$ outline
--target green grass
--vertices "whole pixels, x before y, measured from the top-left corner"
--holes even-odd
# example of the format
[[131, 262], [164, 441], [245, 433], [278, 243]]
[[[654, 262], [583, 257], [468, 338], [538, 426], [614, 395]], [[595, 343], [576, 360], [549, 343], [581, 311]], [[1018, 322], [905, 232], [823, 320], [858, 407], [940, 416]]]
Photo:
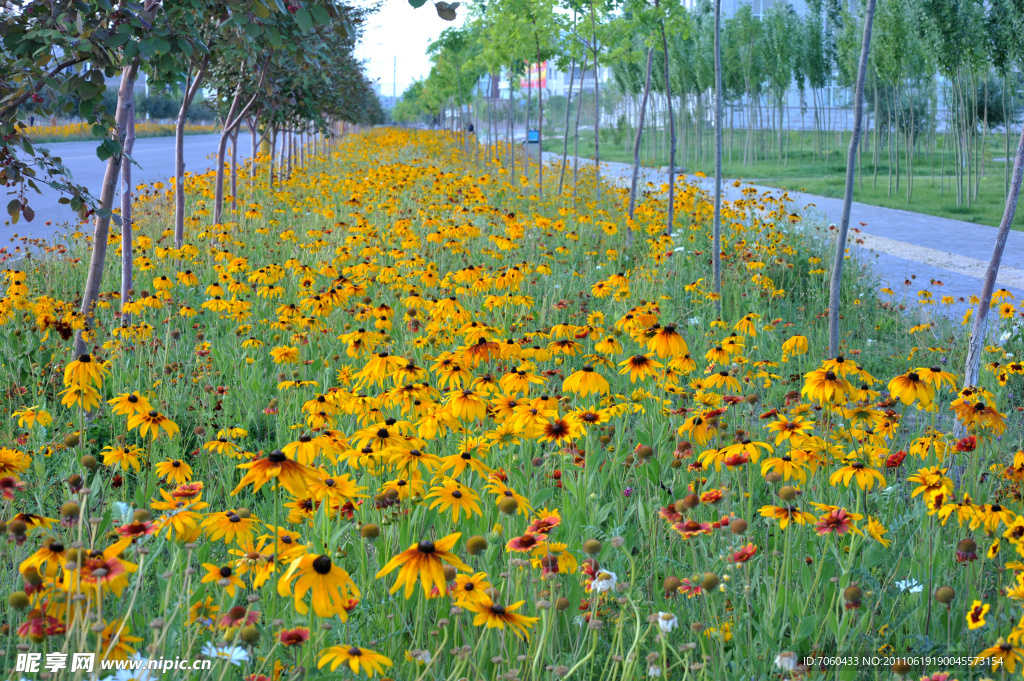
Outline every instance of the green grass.
[[[977, 199], [957, 205], [954, 181], [950, 171], [951, 153], [946, 156], [946, 177], [940, 181], [941, 154], [919, 153], [914, 158], [915, 176], [912, 193], [908, 202], [904, 159], [901, 154], [899, 187], [894, 174], [890, 190], [886, 150], [880, 149], [877, 176], [872, 163], [871, 140], [863, 149], [853, 200], [869, 204], [994, 226], [998, 226], [1004, 211], [1004, 163], [992, 159], [1005, 157], [1003, 134], [989, 134], [986, 141], [985, 173], [980, 186]], [[756, 184], [802, 191], [831, 198], [843, 198], [849, 134], [842, 135], [842, 143], [832, 134], [827, 154], [815, 158], [810, 149], [812, 142], [810, 133], [790, 132], [788, 158], [781, 164], [775, 159], [777, 143], [773, 136], [766, 136], [765, 146], [772, 157], [767, 160], [744, 164], [742, 160], [744, 131], [736, 130], [732, 142], [732, 160], [729, 159], [729, 131], [724, 132], [723, 176], [730, 179], [740, 178]], [[712, 157], [713, 141], [709, 134], [704, 139], [704, 158], [696, 158], [694, 153], [685, 158], [680, 145], [676, 163], [690, 173], [699, 171], [711, 176], [714, 170]], [[633, 163], [632, 142], [626, 149], [625, 136], [617, 142], [602, 132], [601, 155], [603, 161]], [[657, 153], [641, 153], [641, 164], [651, 167], [667, 166], [669, 158], [658, 147]], [[593, 156], [593, 132], [581, 132], [579, 146], [581, 156]], [[561, 153], [562, 139], [548, 138], [543, 145], [546, 152]], [[1024, 231], [1024, 219], [1018, 212], [1012, 228]], [[570, 153], [574, 145], [570, 139]]]

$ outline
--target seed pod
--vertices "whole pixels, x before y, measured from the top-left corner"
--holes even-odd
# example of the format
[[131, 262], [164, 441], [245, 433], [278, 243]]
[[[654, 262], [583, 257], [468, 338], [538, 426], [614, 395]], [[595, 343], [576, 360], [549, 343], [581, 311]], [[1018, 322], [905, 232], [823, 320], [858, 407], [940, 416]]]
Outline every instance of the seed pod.
[[778, 491], [778, 496], [785, 501], [791, 501], [799, 495], [799, 490], [789, 485], [781, 487]]
[[701, 588], [707, 592], [713, 591], [720, 583], [719, 577], [715, 573], [709, 572], [705, 572], [701, 584]]
[[360, 534], [363, 539], [374, 540], [380, 536], [380, 528], [376, 524], [366, 523], [360, 529]]
[[487, 540], [482, 536], [476, 535], [469, 538], [466, 543], [468, 555], [478, 555], [486, 550], [488, 545]]

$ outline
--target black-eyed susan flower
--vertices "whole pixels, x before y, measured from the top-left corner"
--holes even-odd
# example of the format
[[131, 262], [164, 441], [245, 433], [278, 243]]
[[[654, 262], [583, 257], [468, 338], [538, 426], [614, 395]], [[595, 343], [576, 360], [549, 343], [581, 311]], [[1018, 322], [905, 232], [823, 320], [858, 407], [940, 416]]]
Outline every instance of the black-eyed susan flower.
[[476, 421], [486, 419], [487, 401], [482, 395], [472, 389], [450, 391], [446, 405], [456, 418], [463, 421]]
[[675, 357], [687, 354], [689, 351], [686, 343], [681, 334], [678, 333], [675, 323], [663, 327], [655, 325], [656, 332], [647, 340], [647, 347], [648, 351], [654, 352], [657, 357], [662, 358], [666, 358]]
[[389, 593], [395, 593], [404, 586], [406, 599], [411, 598], [417, 579], [421, 581], [424, 592], [428, 597], [435, 586], [443, 593], [445, 585], [442, 567], [445, 562], [465, 572], [472, 572], [471, 568], [450, 551], [461, 536], [461, 533], [454, 533], [436, 541], [423, 540], [392, 558], [376, 575], [377, 580], [400, 567], [399, 573]]
[[456, 576], [454, 586], [449, 590], [457, 606], [468, 603], [472, 603], [476, 604], [483, 603], [487, 598], [485, 591], [492, 586], [487, 578], [487, 574], [482, 571], [472, 575], [464, 575], [460, 574]]
[[102, 456], [103, 464], [107, 466], [119, 466], [122, 471], [126, 471], [131, 467], [137, 472], [141, 470], [140, 465], [140, 460], [144, 454], [143, 450], [137, 446], [133, 445], [129, 445], [115, 446], [111, 445], [104, 448], [102, 452]]
[[124, 393], [108, 401], [112, 408], [111, 413], [115, 415], [130, 417], [151, 411], [152, 408], [148, 400], [137, 391], [129, 393]]
[[261, 522], [246, 510], [231, 511], [208, 514], [200, 526], [206, 531], [207, 537], [210, 541], [217, 541], [223, 539], [227, 545], [233, 542], [244, 543], [252, 540], [254, 531]]
[[206, 574], [201, 578], [201, 583], [213, 583], [223, 588], [229, 597], [234, 597], [236, 593], [236, 588], [245, 588], [245, 584], [239, 577], [232, 566], [228, 565], [220, 566], [208, 563], [205, 563], [201, 566], [206, 570]]
[[802, 390], [802, 394], [819, 403], [838, 403], [843, 401], [855, 391], [848, 380], [831, 370], [822, 368], [805, 374], [805, 384]]
[[846, 487], [850, 486], [851, 481], [855, 481], [862, 490], [871, 490], [877, 484], [884, 487], [886, 483], [884, 476], [878, 471], [860, 461], [854, 460], [836, 471], [829, 478], [830, 485], [835, 486], [841, 483]]
[[801, 438], [811, 431], [815, 424], [797, 415], [792, 418], [779, 414], [776, 419], [768, 424], [767, 430], [776, 433], [776, 446], [780, 445], [784, 442], [789, 442], [793, 444], [799, 443]]
[[917, 484], [910, 497], [922, 495], [926, 501], [937, 494], [942, 494], [948, 498], [954, 487], [952, 480], [944, 475], [948, 469], [935, 466], [921, 469], [916, 473], [908, 477], [907, 481]]
[[563, 383], [562, 391], [573, 393], [585, 398], [590, 394], [604, 395], [608, 393], [610, 388], [608, 381], [598, 373], [594, 369], [591, 365], [585, 365], [583, 368], [569, 376]]
[[78, 358], [69, 363], [65, 369], [63, 378], [65, 386], [93, 386], [97, 388], [102, 387], [103, 377], [108, 372], [103, 363], [96, 362], [89, 353], [78, 355]]
[[991, 664], [991, 671], [1004, 670], [1012, 675], [1019, 664], [1024, 664], [1024, 649], [1000, 637], [994, 645], [984, 650], [972, 658], [972, 665]]
[[458, 522], [461, 511], [467, 519], [474, 515], [482, 515], [482, 511], [479, 505], [479, 496], [471, 489], [460, 484], [453, 480], [445, 480], [438, 486], [430, 488], [430, 493], [424, 498], [433, 500], [429, 508], [433, 509], [439, 507], [439, 512], [445, 512], [451, 509], [453, 522]]
[[309, 612], [309, 607], [304, 599], [308, 593], [314, 613], [319, 617], [330, 617], [337, 616], [343, 621], [347, 621], [348, 608], [353, 598], [358, 599], [361, 593], [347, 571], [334, 564], [329, 555], [306, 554], [292, 562], [278, 582], [278, 593], [282, 596], [294, 595], [294, 609], [303, 616]]
[[72, 384], [60, 393], [62, 405], [70, 408], [77, 407], [86, 412], [90, 412], [98, 406], [101, 398], [97, 390], [90, 385]]
[[622, 368], [619, 372], [620, 375], [629, 375], [631, 383], [651, 377], [657, 376], [658, 370], [665, 366], [646, 355], [635, 355], [618, 364]]
[[781, 507], [769, 505], [761, 506], [760, 515], [767, 518], [778, 520], [780, 529], [786, 529], [790, 522], [802, 525], [808, 523], [812, 523], [817, 519], [810, 512], [801, 511], [797, 506], [789, 506]]
[[170, 438], [179, 433], [179, 429], [177, 425], [163, 414], [154, 410], [137, 414], [128, 419], [127, 425], [128, 431], [138, 427], [140, 436], [144, 437], [148, 434], [154, 441], [162, 429]]
[[314, 469], [292, 460], [282, 450], [275, 450], [266, 457], [238, 465], [238, 468], [246, 470], [246, 474], [231, 494], [235, 495], [248, 485], [252, 484], [255, 492], [268, 482], [275, 479], [279, 481], [281, 485], [293, 495], [300, 495], [319, 478]]
[[883, 537], [889, 531], [877, 519], [869, 516], [868, 521], [864, 527], [864, 532], [870, 537], [886, 548], [890, 547], [891, 541]]
[[186, 463], [178, 459], [174, 459], [157, 463], [154, 468], [158, 475], [166, 479], [168, 483], [181, 484], [188, 483], [192, 477], [192, 468]]
[[473, 621], [474, 626], [484, 626], [489, 629], [493, 628], [502, 629], [508, 626], [511, 631], [522, 640], [529, 640], [529, 630], [540, 618], [527, 616], [514, 612], [524, 605], [525, 601], [521, 601], [507, 606], [503, 606], [492, 602], [490, 598], [485, 596], [481, 603], [468, 603], [464, 605], [465, 609], [476, 614]]
[[934, 401], [935, 393], [935, 386], [929, 381], [925, 381], [917, 371], [911, 370], [892, 379], [887, 386], [890, 393], [905, 405], [909, 405], [915, 402], [919, 402], [923, 405], [929, 405]]
[[384, 675], [384, 667], [391, 667], [393, 664], [391, 660], [385, 656], [370, 650], [354, 646], [347, 647], [343, 646], [335, 646], [322, 651], [316, 666], [321, 669], [329, 664], [330, 671], [334, 671], [342, 664], [348, 666], [352, 673], [357, 674], [361, 672], [371, 678], [378, 674]]
[[40, 409], [37, 405], [16, 410], [12, 413], [12, 417], [18, 419], [18, 426], [30, 430], [34, 429], [36, 426], [47, 427], [52, 423], [52, 417], [47, 411]]

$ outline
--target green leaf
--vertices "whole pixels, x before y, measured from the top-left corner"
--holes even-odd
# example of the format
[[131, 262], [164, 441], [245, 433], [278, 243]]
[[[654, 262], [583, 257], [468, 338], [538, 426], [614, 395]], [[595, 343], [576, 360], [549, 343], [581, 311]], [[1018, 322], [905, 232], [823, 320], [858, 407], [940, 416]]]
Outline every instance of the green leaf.
[[265, 29], [266, 36], [272, 47], [279, 48], [282, 43], [280, 32], [273, 26], [266, 26]]
[[263, 27], [255, 23], [250, 22], [243, 25], [243, 28], [246, 34], [251, 38], [256, 39], [260, 37], [264, 31]]
[[802, 641], [811, 637], [812, 634], [816, 631], [818, 623], [818, 619], [816, 615], [811, 614], [802, 619], [794, 637], [794, 645], [798, 645]]
[[254, 13], [258, 18], [263, 19], [269, 18], [271, 15], [271, 10], [265, 5], [263, 3], [257, 2], [254, 7]]
[[21, 203], [19, 199], [12, 199], [9, 203], [7, 207], [7, 213], [12, 216], [21, 210]]
[[156, 41], [150, 38], [148, 38], [141, 41], [138, 46], [141, 54], [147, 60], [151, 58], [156, 52], [157, 48]]
[[422, 6], [426, 3], [426, 0], [408, 0], [410, 5], [414, 8], [418, 8]]
[[312, 15], [316, 22], [321, 25], [326, 25], [330, 23], [330, 17], [326, 9], [322, 5], [317, 5], [312, 8]]
[[115, 154], [120, 152], [121, 148], [119, 143], [110, 139], [104, 139], [102, 143], [97, 148], [97, 155], [101, 161], [105, 161]]
[[313, 21], [312, 16], [308, 10], [304, 8], [300, 8], [295, 12], [294, 16], [299, 29], [305, 33], [313, 29]]

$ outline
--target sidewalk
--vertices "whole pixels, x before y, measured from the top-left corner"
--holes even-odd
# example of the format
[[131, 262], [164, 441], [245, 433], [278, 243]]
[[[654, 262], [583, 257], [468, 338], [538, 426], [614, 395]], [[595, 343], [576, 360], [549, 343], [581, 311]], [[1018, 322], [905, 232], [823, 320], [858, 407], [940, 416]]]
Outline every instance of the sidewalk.
[[[906, 291], [912, 303], [921, 289], [931, 290], [937, 302], [943, 296], [954, 296], [959, 304], [945, 308], [958, 321], [968, 305], [958, 301], [980, 293], [998, 230], [994, 227], [855, 202], [851, 209], [849, 244], [858, 250], [862, 261], [869, 265], [883, 287], [891, 288], [902, 299]], [[795, 191], [744, 184], [776, 197], [786, 196], [791, 210], [810, 217], [817, 217], [827, 224], [839, 224], [844, 201]], [[1015, 296], [1018, 305], [1024, 301], [1024, 232], [1011, 230], [1005, 247], [995, 288], [1005, 288]], [[628, 187], [633, 167], [626, 163], [602, 162], [602, 178]], [[667, 169], [640, 168], [640, 182], [667, 183]], [[713, 195], [714, 178], [701, 179], [693, 175], [682, 175], [687, 180]], [[732, 180], [723, 180], [723, 201], [742, 198], [741, 190], [732, 186]], [[561, 157], [548, 153], [544, 159], [554, 161]], [[594, 160], [581, 158], [579, 162], [592, 164]], [[908, 292], [905, 281], [912, 281]]]

